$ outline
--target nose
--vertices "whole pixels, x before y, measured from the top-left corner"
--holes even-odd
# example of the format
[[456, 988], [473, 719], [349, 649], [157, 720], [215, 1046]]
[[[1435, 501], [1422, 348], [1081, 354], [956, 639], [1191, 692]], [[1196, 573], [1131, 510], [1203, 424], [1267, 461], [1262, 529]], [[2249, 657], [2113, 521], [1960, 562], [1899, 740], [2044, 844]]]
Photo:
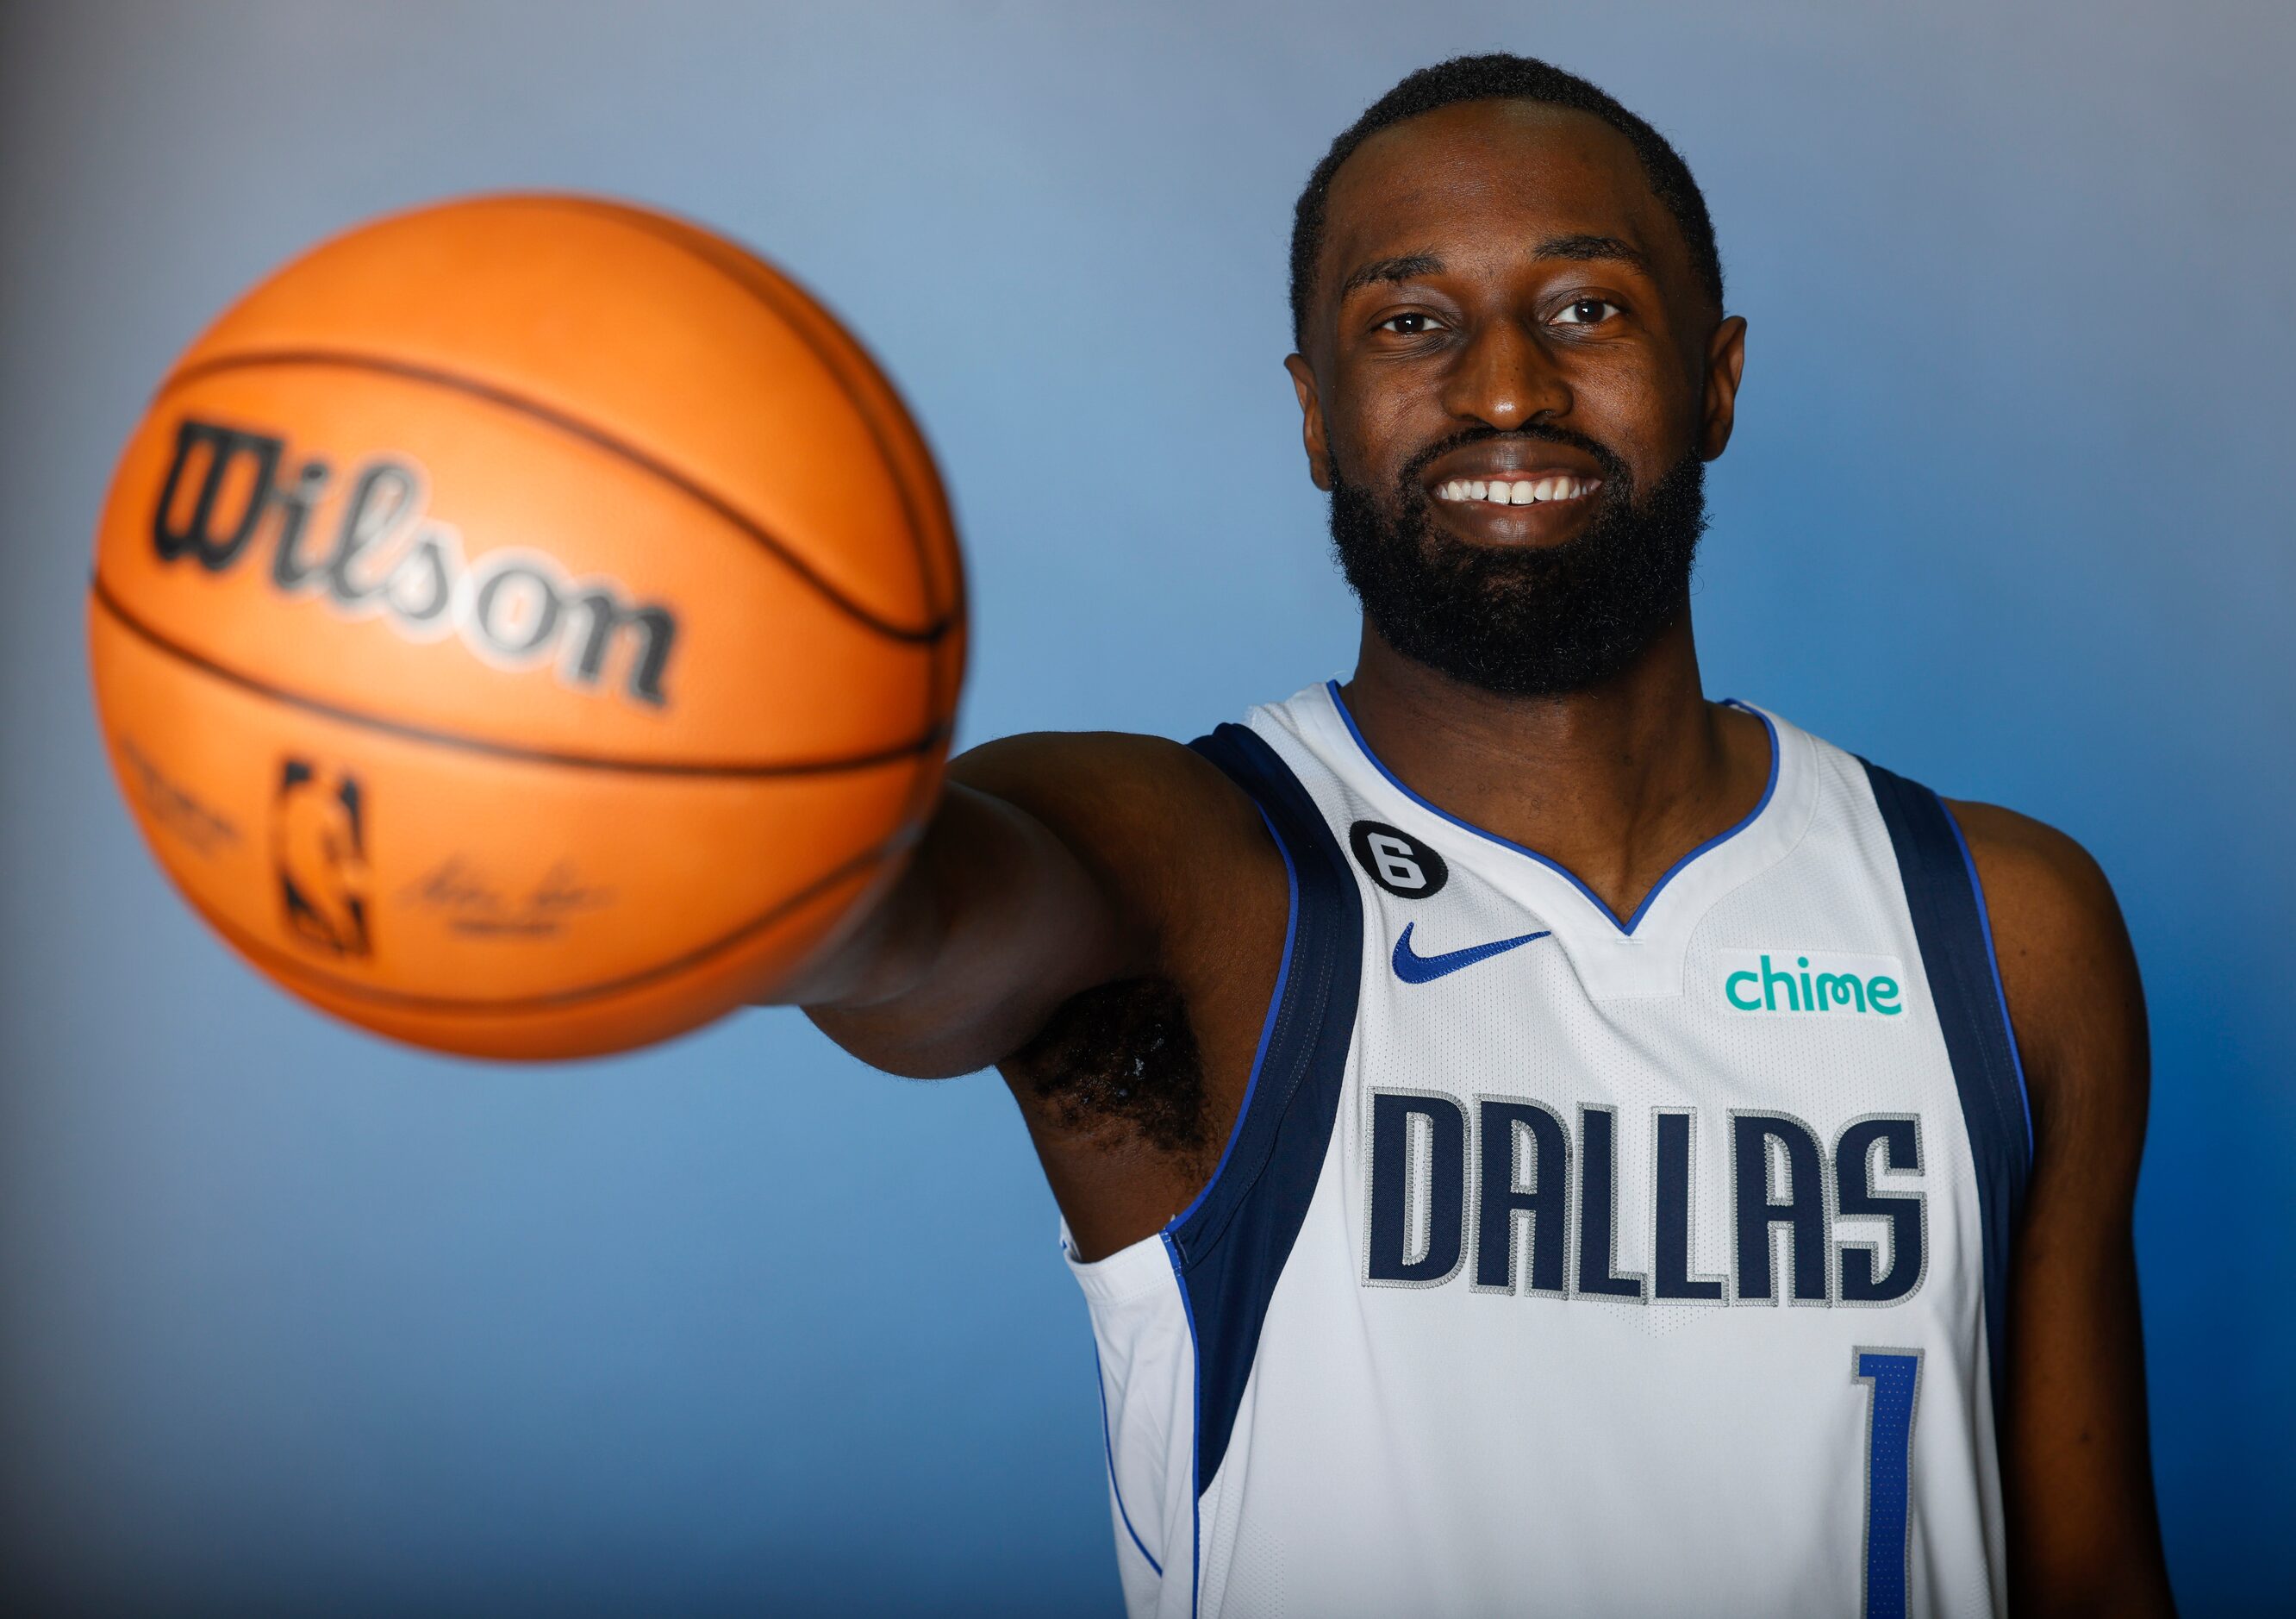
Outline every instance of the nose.
[[1572, 400], [1566, 381], [1542, 344], [1514, 318], [1485, 321], [1463, 349], [1444, 389], [1443, 404], [1452, 415], [1503, 431], [1513, 431], [1533, 420], [1567, 415]]

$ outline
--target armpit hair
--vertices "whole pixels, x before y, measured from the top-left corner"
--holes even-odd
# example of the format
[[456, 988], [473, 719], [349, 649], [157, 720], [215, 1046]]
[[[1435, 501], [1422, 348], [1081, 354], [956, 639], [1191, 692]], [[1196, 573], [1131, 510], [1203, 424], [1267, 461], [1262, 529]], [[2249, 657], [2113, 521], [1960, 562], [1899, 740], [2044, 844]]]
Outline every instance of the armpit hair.
[[1144, 977], [1111, 982], [1079, 993], [1063, 1003], [1036, 1038], [1008, 1059], [1006, 1066], [1047, 1106], [1062, 1127], [1086, 1132], [1115, 1124], [1127, 1126], [1160, 1151], [1201, 1149], [1206, 1138], [1204, 1068], [1184, 998], [1175, 983], [1162, 977]]

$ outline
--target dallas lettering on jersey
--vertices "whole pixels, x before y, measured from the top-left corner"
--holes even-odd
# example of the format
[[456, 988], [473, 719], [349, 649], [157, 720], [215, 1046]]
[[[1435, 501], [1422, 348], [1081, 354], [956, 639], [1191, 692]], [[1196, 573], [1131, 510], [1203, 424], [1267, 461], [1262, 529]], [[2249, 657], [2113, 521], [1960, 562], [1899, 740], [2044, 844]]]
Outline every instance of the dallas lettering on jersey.
[[164, 563], [189, 556], [206, 572], [221, 574], [237, 563], [267, 519], [275, 518], [269, 583], [283, 596], [314, 596], [347, 617], [379, 616], [405, 640], [427, 643], [455, 634], [473, 655], [497, 668], [518, 670], [551, 660], [561, 683], [581, 690], [599, 687], [618, 640], [630, 644], [623, 689], [627, 698], [656, 708], [665, 705], [664, 678], [676, 629], [675, 614], [662, 604], [632, 604], [612, 579], [570, 579], [554, 558], [529, 547], [498, 547], [466, 563], [456, 529], [424, 517], [425, 479], [421, 466], [405, 456], [373, 456], [352, 477], [331, 546], [318, 555], [303, 549], [304, 532], [332, 476], [328, 461], [312, 456], [290, 481], [279, 475], [288, 448], [283, 437], [188, 418], [179, 424], [173, 460], [152, 514], [152, 542]]
[[[1693, 1137], [1706, 1123], [1694, 1110], [1656, 1110], [1650, 1115], [1652, 1180], [1644, 1196], [1621, 1197], [1617, 1109], [1581, 1105], [1575, 1134], [1555, 1107], [1521, 1097], [1463, 1099], [1427, 1089], [1373, 1091], [1365, 1284], [1421, 1288], [1444, 1286], [1467, 1270], [1472, 1291], [1538, 1297], [1682, 1304], [1890, 1305], [1914, 1296], [1925, 1275], [1928, 1247], [1919, 1116], [1869, 1114], [1843, 1125], [1828, 1150], [1810, 1126], [1784, 1113], [1731, 1110], [1724, 1122], [1731, 1181], [1723, 1207], [1693, 1207]], [[1733, 1262], [1728, 1277], [1693, 1272], [1693, 1220], [1720, 1220]], [[1622, 1219], [1650, 1222], [1631, 1252], [1650, 1255], [1650, 1272], [1621, 1271]]]

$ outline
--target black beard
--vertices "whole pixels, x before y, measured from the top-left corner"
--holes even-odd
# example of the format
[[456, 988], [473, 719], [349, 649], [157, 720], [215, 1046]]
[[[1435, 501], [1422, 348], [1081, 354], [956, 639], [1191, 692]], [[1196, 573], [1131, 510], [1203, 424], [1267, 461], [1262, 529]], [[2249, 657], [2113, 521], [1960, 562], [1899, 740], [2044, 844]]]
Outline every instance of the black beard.
[[[1637, 500], [1628, 469], [1607, 448], [1565, 430], [1532, 426], [1508, 434], [1487, 428], [1447, 440], [1416, 456], [1399, 478], [1394, 516], [1382, 510], [1367, 490], [1335, 474], [1329, 522], [1335, 552], [1368, 620], [1394, 651], [1456, 679], [1502, 697], [1554, 696], [1599, 686], [1620, 673], [1685, 612], [1694, 553], [1705, 526], [1702, 461], [1689, 453]], [[1569, 444], [1595, 456], [1603, 470], [1597, 512], [1584, 533], [1556, 547], [1498, 549], [1469, 544], [1435, 531], [1421, 473], [1437, 458], [1466, 444], [1512, 437]]]

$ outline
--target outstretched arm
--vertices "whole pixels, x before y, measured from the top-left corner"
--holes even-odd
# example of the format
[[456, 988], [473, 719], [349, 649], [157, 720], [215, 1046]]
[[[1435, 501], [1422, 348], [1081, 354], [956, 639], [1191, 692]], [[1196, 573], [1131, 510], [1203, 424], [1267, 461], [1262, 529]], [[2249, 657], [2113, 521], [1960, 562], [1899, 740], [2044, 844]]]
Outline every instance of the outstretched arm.
[[1185, 980], [1192, 964], [1192, 921], [1207, 896], [1271, 858], [1251, 806], [1217, 769], [1188, 749], [1163, 739], [1111, 734], [1044, 734], [1007, 738], [973, 750], [952, 763], [949, 785], [907, 869], [850, 937], [772, 998], [798, 1004], [840, 1045], [874, 1066], [916, 1078], [968, 1073], [1008, 1057], [1043, 1029], [1055, 1009], [1078, 992], [1119, 980], [1159, 974]]
[[1074, 851], [1036, 818], [1006, 800], [952, 781], [906, 871], [849, 940], [776, 997], [800, 1004], [829, 1037], [873, 1066], [917, 1079], [967, 1073], [999, 1060], [1029, 1040], [1068, 996], [1136, 971], [1140, 933]]
[[1289, 904], [1282, 859], [1250, 801], [1202, 756], [1167, 740], [1109, 733], [1012, 737], [975, 750], [953, 763], [950, 785], [910, 866], [852, 936], [775, 998], [800, 1004], [832, 1040], [872, 1065], [921, 1079], [1002, 1066], [1080, 1253], [1097, 1258], [1156, 1230], [1202, 1186], [1247, 1088], [1253, 1042], [1277, 973]]
[[1954, 803], [1986, 892], [2002, 979], [2031, 1102], [2036, 1149], [2024, 1218], [2013, 1253], [2010, 1288], [2008, 1408], [2002, 1429], [2013, 1609], [2021, 1614], [2161, 1615], [2173, 1612], [2152, 1492], [2132, 1218], [2149, 1093], [2149, 1051], [2142, 986], [2126, 927], [2103, 873], [2075, 842], [2032, 819], [1990, 805]]

